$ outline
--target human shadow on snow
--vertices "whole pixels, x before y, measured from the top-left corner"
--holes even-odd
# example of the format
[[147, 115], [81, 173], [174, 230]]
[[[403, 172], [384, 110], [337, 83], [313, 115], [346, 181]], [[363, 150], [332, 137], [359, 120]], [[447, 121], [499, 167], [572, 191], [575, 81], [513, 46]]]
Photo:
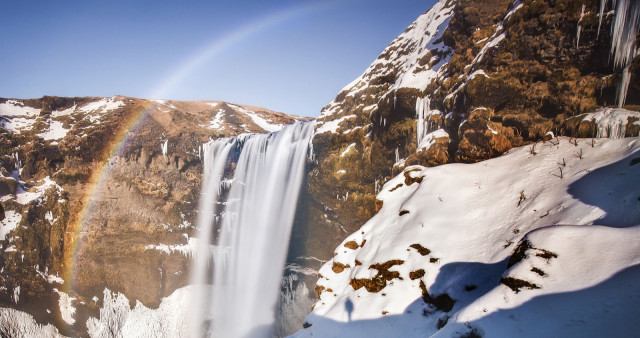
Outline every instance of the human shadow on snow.
[[[293, 336], [304, 337], [310, 336], [331, 337], [357, 336], [365, 334], [374, 337], [394, 337], [400, 334], [404, 337], [410, 336], [423, 337], [427, 334], [437, 333], [438, 325], [443, 325], [451, 314], [485, 294], [497, 286], [502, 275], [507, 267], [508, 257], [503, 260], [495, 263], [489, 264], [474, 262], [460, 262], [450, 263], [442, 266], [434, 284], [429, 288], [428, 293], [433, 297], [437, 297], [445, 293], [452, 297], [455, 302], [453, 309], [448, 313], [434, 305], [425, 303], [425, 299], [421, 296], [415, 300], [400, 314], [389, 315], [381, 313], [379, 318], [364, 320], [356, 320], [352, 318], [352, 313], [357, 313], [359, 307], [362, 303], [358, 304], [353, 297], [347, 297], [336, 302], [334, 309], [342, 308], [344, 312], [344, 321], [337, 321], [311, 313], [307, 318], [307, 325], [311, 325]], [[419, 286], [419, 281], [415, 279], [415, 284]]]

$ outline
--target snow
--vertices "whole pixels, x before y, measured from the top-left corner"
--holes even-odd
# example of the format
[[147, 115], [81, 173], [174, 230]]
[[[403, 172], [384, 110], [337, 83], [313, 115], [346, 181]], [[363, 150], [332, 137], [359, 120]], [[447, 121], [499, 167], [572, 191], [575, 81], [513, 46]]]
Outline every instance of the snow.
[[36, 273], [38, 274], [46, 280], [49, 284], [53, 284], [55, 283], [60, 284], [64, 284], [64, 280], [60, 277], [56, 275], [49, 275], [40, 271], [37, 269], [36, 268]]
[[435, 144], [437, 139], [446, 137], [447, 139], [450, 135], [443, 129], [437, 129], [437, 130], [427, 134], [421, 141], [417, 149], [417, 151], [425, 151], [429, 149], [433, 144]]
[[53, 290], [59, 295], [59, 307], [62, 319], [68, 324], [72, 326], [75, 322], [75, 319], [73, 317], [76, 311], [76, 310], [72, 303], [76, 298], [74, 297], [70, 297], [69, 295], [54, 288]]
[[475, 71], [469, 75], [468, 79], [471, 80], [477, 76], [480, 75], [487, 77], [485, 78], [489, 78], [489, 76], [483, 71], [485, 70], [480, 69]]
[[336, 171], [336, 174], [342, 174], [346, 173], [346, 170], [341, 170], [343, 169]]
[[[293, 337], [386, 336], [419, 337], [436, 335], [441, 337], [461, 336], [474, 330], [484, 336], [494, 337], [585, 336], [609, 336], [604, 331], [614, 326], [614, 336], [629, 336], [635, 333], [634, 318], [640, 309], [640, 291], [635, 284], [639, 277], [640, 249], [640, 209], [637, 186], [640, 179], [640, 166], [628, 164], [640, 155], [640, 139], [602, 139], [592, 145], [591, 140], [578, 139], [576, 147], [568, 138], [560, 137], [557, 142], [537, 143], [536, 156], [530, 153], [530, 146], [513, 149], [501, 157], [474, 164], [451, 164], [430, 168], [411, 166], [385, 184], [376, 198], [384, 202], [381, 210], [335, 250], [335, 257], [320, 268], [318, 284], [326, 289], [305, 321], [312, 325]], [[388, 271], [397, 271], [400, 277], [386, 281], [386, 286], [378, 292], [368, 292], [364, 286], [356, 290], [349, 284], [352, 279], [373, 278], [377, 273], [370, 265], [398, 259], [404, 262], [392, 266]], [[422, 301], [421, 281], [433, 298], [446, 293], [456, 302], [447, 313]], [[508, 269], [507, 264], [517, 245], [525, 236], [532, 246], [524, 260]], [[517, 293], [499, 282], [502, 277], [519, 278], [538, 285], [540, 289], [523, 288]], [[356, 250], [346, 249], [343, 245], [351, 240], [361, 244], [366, 239], [366, 244]], [[334, 262], [351, 265], [338, 274], [331, 269]], [[408, 273], [423, 269], [426, 274], [412, 281]], [[544, 249], [558, 256], [547, 260], [538, 256]], [[412, 244], [419, 244], [431, 251], [424, 256]], [[421, 182], [406, 186], [407, 177], [422, 178]], [[546, 278], [531, 271], [533, 266], [545, 272]], [[439, 334], [437, 322], [447, 323]], [[577, 226], [553, 226], [557, 224], [573, 224]]]
[[355, 114], [351, 115], [344, 116], [334, 120], [322, 122], [323, 121], [317, 121], [316, 126], [320, 125], [316, 130], [316, 134], [325, 133], [325, 132], [336, 133], [342, 122], [346, 120], [356, 118]]
[[74, 104], [75, 105], [67, 109], [61, 111], [57, 111], [57, 110], [52, 112], [51, 115], [52, 118], [57, 118], [67, 116], [75, 112], [77, 106]]
[[[444, 67], [450, 60], [453, 51], [445, 45], [441, 38], [448, 25], [450, 19], [453, 14], [454, 3], [447, 0], [440, 0], [428, 11], [411, 24], [406, 31], [396, 38], [369, 67], [362, 75], [343, 88], [342, 92], [347, 92], [346, 96], [356, 97], [361, 102], [367, 97], [360, 92], [375, 86], [370, 83], [376, 79], [394, 74], [399, 74], [396, 78], [396, 82], [388, 88], [382, 98], [391, 97], [398, 88], [416, 88], [422, 91], [437, 78], [443, 76]], [[343, 110], [342, 103], [335, 100], [323, 111], [317, 121], [318, 126], [321, 126], [317, 133], [321, 133], [330, 131], [335, 132], [339, 124], [336, 114]], [[372, 113], [378, 105], [369, 105], [362, 111]], [[433, 55], [427, 64], [419, 65], [429, 53]], [[327, 121], [331, 118], [335, 121]]]
[[224, 123], [223, 118], [225, 113], [224, 109], [219, 109], [219, 110], [211, 121], [209, 128], [212, 129], [217, 130], [221, 130], [224, 128], [223, 123]]
[[115, 294], [106, 288], [103, 294], [103, 306], [100, 310], [100, 319], [90, 317], [87, 321], [87, 327], [89, 336], [94, 338], [121, 337], [187, 337], [188, 332], [187, 327], [189, 311], [191, 286], [187, 286], [176, 290], [169, 296], [162, 299], [160, 305], [157, 309], [149, 309], [137, 300], [134, 309], [129, 308], [129, 301], [126, 296], [120, 293]]
[[166, 100], [162, 100], [154, 99], [155, 100], [150, 100], [152, 101], [160, 104], [173, 109], [177, 109], [174, 105]]
[[486, 125], [489, 131], [492, 131], [490, 132], [497, 135], [498, 133], [496, 130], [492, 129], [490, 125], [488, 124]]
[[34, 118], [38, 116], [41, 110], [34, 108], [26, 106], [21, 102], [13, 100], [9, 100], [4, 103], [0, 103], [0, 116], [5, 118], [10, 117], [23, 117]]
[[51, 211], [47, 211], [45, 215], [45, 220], [46, 220], [51, 224], [52, 224], [57, 220], [53, 218], [53, 215]]
[[49, 128], [46, 132], [41, 133], [36, 135], [45, 140], [58, 140], [65, 137], [70, 129], [65, 129], [62, 122], [56, 121], [50, 121]]
[[89, 103], [83, 106], [78, 109], [79, 111], [87, 113], [96, 112], [105, 113], [112, 110], [119, 108], [125, 105], [123, 101], [117, 101], [115, 97], [110, 98], [103, 98], [97, 101]]
[[40, 200], [43, 198], [46, 191], [51, 188], [55, 188], [59, 191], [63, 191], [63, 188], [58, 185], [55, 181], [51, 180], [49, 175], [42, 180], [43, 182], [41, 185], [32, 187], [27, 191], [24, 190], [24, 185], [23, 181], [18, 187], [16, 194], [16, 201], [22, 205], [26, 205], [35, 200]]
[[[464, 327], [464, 323], [472, 323], [486, 337], [506, 337], [523, 336], [522, 331], [529, 337], [554, 335], [559, 336], [624, 337], [634, 332], [635, 316], [640, 312], [640, 290], [632, 284], [640, 277], [640, 241], [640, 226], [621, 229], [599, 226], [553, 226], [534, 231], [526, 236], [534, 248], [540, 248], [557, 254], [558, 258], [547, 260], [531, 252], [523, 261], [509, 269], [507, 276], [532, 282], [541, 288], [514, 294], [508, 287], [501, 285], [460, 311], [436, 337], [449, 337]], [[548, 275], [543, 277], [531, 270], [536, 268]], [[557, 275], [572, 279], [570, 284], [564, 279], [553, 278]], [[587, 248], [607, 248], [606, 254], [600, 250], [590, 250]], [[563, 320], [550, 320], [546, 318], [560, 318]], [[515, 322], [510, 317], [519, 318]]]
[[77, 109], [78, 111], [86, 113], [90, 113], [90, 115], [88, 116], [91, 123], [99, 123], [104, 115], [106, 113], [124, 106], [126, 104], [122, 101], [116, 100], [116, 96], [109, 98], [103, 98], [97, 101], [91, 102]]
[[272, 123], [271, 122], [258, 115], [258, 113], [249, 110], [239, 106], [231, 104], [227, 105], [232, 108], [232, 109], [243, 114], [248, 117], [256, 124], [265, 131], [269, 132], [273, 132], [281, 130], [285, 125]]
[[40, 112], [40, 109], [33, 108], [26, 106], [21, 102], [13, 100], [9, 100], [4, 103], [0, 103], [0, 122], [4, 128], [17, 134], [24, 130], [31, 130]]
[[161, 243], [157, 245], [150, 244], [145, 246], [145, 250], [157, 250], [163, 252], [167, 254], [179, 253], [188, 257], [192, 257], [196, 249], [196, 240], [198, 239], [192, 238], [188, 238], [188, 244], [181, 244], [169, 245]]
[[583, 121], [593, 121], [597, 126], [597, 130], [596, 137], [601, 138], [612, 138], [619, 139], [624, 137], [629, 118], [636, 118], [636, 121], [632, 124], [640, 126], [640, 112], [632, 111], [620, 108], [601, 108], [584, 116]]
[[285, 125], [279, 124], [273, 124], [268, 121], [257, 114], [252, 112], [246, 112], [245, 114], [252, 119], [254, 123], [258, 125], [259, 127], [268, 132], [273, 132], [281, 130], [284, 126]]
[[17, 227], [20, 222], [22, 218], [21, 214], [13, 210], [6, 210], [4, 219], [0, 221], [0, 240], [6, 240], [6, 236], [13, 230]]
[[33, 127], [34, 122], [35, 124], [35, 119], [31, 119], [16, 117], [8, 119], [0, 116], [0, 122], [2, 123], [2, 127], [19, 135], [22, 131], [31, 130]]
[[506, 33], [504, 31], [504, 25], [514, 13], [520, 9], [523, 5], [520, 0], [516, 0], [511, 10], [507, 13], [502, 21], [496, 25], [496, 28], [493, 34], [489, 39], [489, 41], [483, 46], [481, 50], [476, 56], [472, 62], [468, 67], [472, 67], [476, 64], [482, 61], [488, 50], [495, 47], [506, 37]]
[[38, 324], [32, 316], [25, 312], [8, 308], [0, 308], [0, 328], [2, 328], [2, 333], [8, 337], [27, 337], [31, 338], [42, 337], [47, 337], [51, 338], [56, 337], [63, 337], [53, 325], [47, 324], [46, 326]]
[[478, 54], [474, 59], [472, 63], [473, 64], [475, 64], [481, 61], [484, 57], [489, 49], [496, 47], [505, 37], [506, 39], [506, 34], [503, 32], [499, 33], [501, 34], [496, 34], [503, 28], [500, 24], [491, 39], [488, 43], [486, 43]]
[[[478, 43], [489, 40], [483, 46], [471, 63], [465, 66], [465, 70], [470, 69], [474, 69], [476, 65], [482, 61], [490, 49], [497, 47], [506, 37], [506, 33], [504, 30], [504, 25], [514, 13], [522, 7], [522, 4], [520, 0], [516, 0], [512, 8], [505, 16], [501, 22], [495, 25], [495, 30], [491, 37], [483, 39], [477, 42]], [[449, 100], [457, 96], [455, 95], [466, 87], [467, 83], [475, 78], [476, 76], [481, 75], [490, 78], [482, 69], [478, 69], [467, 75], [465, 80], [456, 86], [455, 90], [445, 96], [445, 100]], [[464, 73], [459, 76], [464, 78]]]
[[507, 14], [503, 20], [503, 23], [507, 22], [514, 13], [520, 9], [523, 5], [521, 1], [522, 0], [515, 0], [512, 8]]
[[[394, 85], [389, 89], [394, 90], [400, 88], [415, 88], [423, 91], [429, 84], [439, 76], [442, 75], [440, 71], [444, 65], [450, 61], [451, 54], [449, 49], [441, 39], [442, 35], [447, 28], [451, 17], [453, 14], [453, 6], [448, 7], [447, 1], [439, 1], [432, 9], [418, 18], [410, 28], [410, 29], [398, 37], [389, 47], [396, 47], [394, 43], [418, 42], [411, 53], [392, 55], [391, 60], [400, 64], [402, 72]], [[419, 64], [419, 59], [431, 51], [434, 54], [442, 53], [447, 55], [442, 58], [433, 66], [422, 68]], [[419, 43], [426, 36], [428, 37], [425, 46]]]
[[[347, 155], [351, 150], [355, 148], [356, 144], [357, 143], [351, 143], [340, 155], [340, 157], [343, 157]], [[357, 150], [356, 151], [357, 153]]]

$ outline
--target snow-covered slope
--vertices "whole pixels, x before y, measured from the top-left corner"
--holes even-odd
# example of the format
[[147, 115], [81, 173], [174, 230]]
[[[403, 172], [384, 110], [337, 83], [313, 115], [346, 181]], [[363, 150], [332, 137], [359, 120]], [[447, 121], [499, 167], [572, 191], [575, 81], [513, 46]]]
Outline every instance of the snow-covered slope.
[[639, 277], [640, 203], [640, 139], [571, 139], [562, 137], [546, 142], [513, 149], [501, 157], [474, 164], [452, 164], [431, 168], [412, 166], [385, 184], [378, 197], [383, 206], [376, 215], [335, 249], [334, 257], [320, 269], [317, 291], [321, 295], [307, 321], [308, 327], [295, 337], [377, 336], [459, 336], [473, 333], [485, 336], [546, 336], [559, 332], [561, 336], [598, 336], [614, 324], [617, 333], [630, 333], [634, 322], [628, 318], [640, 308], [640, 289], [634, 281]]
[[30, 107], [28, 103], [45, 105], [48, 103], [32, 102], [37, 100], [0, 100], [0, 126], [11, 133], [20, 134], [31, 131], [36, 132], [36, 136], [46, 141], [60, 141], [72, 130], [72, 134], [83, 135], [80, 130], [100, 125], [112, 112], [122, 108], [129, 109], [136, 103], [144, 105], [150, 113], [160, 114], [167, 113], [174, 115], [181, 113], [191, 114], [195, 116], [200, 127], [210, 129], [218, 133], [233, 134], [253, 132], [258, 133], [271, 132], [279, 130], [286, 125], [302, 118], [271, 111], [264, 108], [244, 105], [240, 105], [216, 101], [193, 101], [145, 100], [133, 99], [120, 96], [115, 96], [110, 98], [79, 98], [79, 102], [72, 101], [60, 108], [51, 110]]
[[[438, 76], [442, 76], [441, 67], [449, 62], [452, 50], [443, 43], [442, 35], [447, 27], [455, 6], [453, 1], [447, 0], [441, 0], [431, 9], [422, 15], [386, 48], [361, 76], [343, 88], [339, 96], [325, 108], [318, 119], [316, 133], [332, 132], [336, 133], [341, 121], [334, 114], [342, 114], [352, 110], [364, 107], [363, 111], [371, 114], [377, 110], [379, 102], [386, 98], [399, 88], [414, 88], [422, 91]], [[351, 107], [352, 101], [345, 102], [344, 97], [351, 97], [356, 103], [356, 107]], [[390, 86], [385, 81], [389, 78], [395, 78], [395, 82]], [[378, 95], [377, 91], [383, 91], [382, 99]], [[350, 117], [342, 116], [343, 120]]]

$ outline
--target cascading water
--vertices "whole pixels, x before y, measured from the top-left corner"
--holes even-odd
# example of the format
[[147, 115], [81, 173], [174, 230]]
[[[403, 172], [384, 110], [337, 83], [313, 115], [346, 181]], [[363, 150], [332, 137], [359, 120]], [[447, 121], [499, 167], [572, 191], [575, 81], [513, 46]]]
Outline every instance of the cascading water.
[[[205, 148], [205, 174], [198, 221], [200, 243], [193, 266], [192, 281], [195, 285], [194, 300], [198, 317], [192, 326], [191, 333], [193, 337], [207, 336], [224, 337], [270, 337], [274, 320], [274, 310], [280, 291], [280, 284], [289, 243], [290, 234], [300, 189], [304, 176], [304, 168], [309, 142], [313, 132], [313, 123], [296, 123], [274, 133], [252, 135], [241, 141], [230, 139], [211, 141]], [[241, 148], [232, 184], [225, 203], [220, 202], [219, 187], [230, 150], [234, 145]], [[218, 226], [220, 232], [216, 243], [211, 243], [214, 232], [214, 215], [223, 210], [216, 210], [216, 205], [225, 205]]]
[[220, 186], [224, 173], [229, 153], [235, 145], [236, 140], [226, 138], [209, 142], [202, 147], [204, 154], [204, 166], [202, 192], [199, 203], [198, 224], [199, 231], [196, 251], [194, 255], [191, 278], [191, 282], [195, 287], [192, 302], [195, 307], [195, 319], [192, 323], [191, 330], [191, 337], [200, 337], [205, 329], [205, 318], [210, 317], [211, 302], [210, 297], [210, 288], [205, 286], [212, 280], [209, 274], [214, 248], [210, 245], [210, 241], [213, 236], [214, 218], [218, 198], [220, 194]]

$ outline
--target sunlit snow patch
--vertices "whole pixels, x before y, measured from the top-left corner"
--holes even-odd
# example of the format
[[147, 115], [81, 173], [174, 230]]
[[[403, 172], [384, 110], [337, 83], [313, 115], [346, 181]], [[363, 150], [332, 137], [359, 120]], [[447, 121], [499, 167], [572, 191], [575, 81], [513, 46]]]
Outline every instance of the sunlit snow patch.
[[0, 221], [0, 239], [5, 240], [8, 233], [15, 229], [22, 219], [22, 215], [13, 210], [8, 210], [10, 211], [5, 211], [5, 218]]
[[69, 295], [54, 288], [54, 290], [59, 296], [59, 307], [61, 314], [63, 320], [70, 325], [72, 325], [75, 323], [75, 319], [73, 317], [76, 311], [75, 307], [72, 305], [72, 301], [77, 299], [69, 296]]
[[65, 129], [62, 122], [56, 121], [51, 121], [49, 127], [49, 129], [45, 132], [36, 135], [38, 136], [45, 140], [58, 140], [65, 137], [70, 129]]

